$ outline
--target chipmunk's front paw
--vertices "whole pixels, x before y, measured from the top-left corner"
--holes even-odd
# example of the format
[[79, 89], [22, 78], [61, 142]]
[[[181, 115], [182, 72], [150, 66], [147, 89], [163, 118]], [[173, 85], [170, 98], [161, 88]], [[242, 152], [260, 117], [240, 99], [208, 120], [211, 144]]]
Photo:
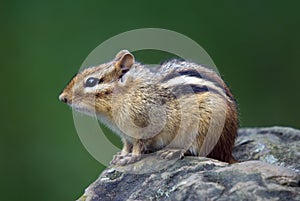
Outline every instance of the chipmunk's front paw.
[[180, 149], [164, 149], [157, 151], [157, 155], [159, 159], [165, 159], [169, 160], [174, 159], [183, 159], [184, 157], [184, 155], [185, 151]]
[[112, 162], [111, 160], [110, 165], [114, 165], [118, 163], [117, 162], [121, 159], [126, 156], [126, 154], [122, 154], [122, 152], [120, 152], [116, 153], [113, 157]]
[[141, 156], [142, 155], [134, 155], [131, 153], [129, 153], [124, 155], [120, 154], [115, 155], [113, 159], [110, 163], [112, 165], [125, 165], [134, 163], [140, 160]]

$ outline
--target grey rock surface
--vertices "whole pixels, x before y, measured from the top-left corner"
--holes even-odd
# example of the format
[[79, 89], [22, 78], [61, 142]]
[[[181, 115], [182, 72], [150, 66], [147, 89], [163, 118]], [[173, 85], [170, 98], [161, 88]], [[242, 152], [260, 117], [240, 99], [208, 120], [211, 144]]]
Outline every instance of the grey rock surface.
[[269, 127], [267, 128], [247, 128], [239, 129], [239, 135], [236, 141], [234, 151], [233, 153], [236, 159], [240, 161], [255, 160], [260, 160], [269, 163], [291, 168], [300, 171], [300, 131], [296, 129], [285, 127]]
[[292, 128], [274, 127], [268, 128], [244, 128], [239, 130], [239, 134], [234, 151], [235, 158], [242, 162], [234, 164], [229, 164], [208, 158], [198, 157], [186, 157], [181, 160], [157, 161], [156, 157], [152, 156], [147, 156], [137, 163], [127, 167], [120, 167], [112, 166], [103, 171], [99, 178], [87, 188], [84, 194], [78, 201], [136, 200], [214, 200], [300, 200], [300, 131]]

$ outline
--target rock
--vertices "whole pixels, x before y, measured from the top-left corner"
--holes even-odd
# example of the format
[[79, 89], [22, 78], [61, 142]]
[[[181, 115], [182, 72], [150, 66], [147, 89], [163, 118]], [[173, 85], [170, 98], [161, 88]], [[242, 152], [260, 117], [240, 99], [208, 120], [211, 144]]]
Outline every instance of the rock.
[[234, 150], [233, 154], [238, 161], [259, 160], [264, 161], [268, 163], [283, 166], [300, 171], [300, 131], [292, 128], [282, 127], [270, 127], [268, 128], [244, 128], [239, 130], [239, 135], [236, 141]]
[[234, 152], [235, 158], [242, 162], [230, 165], [226, 163], [207, 158], [199, 157], [186, 157], [181, 160], [157, 160], [155, 156], [151, 155], [147, 156], [137, 163], [127, 167], [122, 167], [112, 166], [103, 171], [99, 178], [87, 188], [84, 194], [78, 201], [135, 200], [168, 200], [172, 201], [179, 200], [275, 200], [300, 200], [300, 166], [299, 162], [300, 156], [300, 148], [299, 144], [300, 136], [300, 131], [291, 128], [275, 127], [270, 128], [248, 128], [240, 129]]

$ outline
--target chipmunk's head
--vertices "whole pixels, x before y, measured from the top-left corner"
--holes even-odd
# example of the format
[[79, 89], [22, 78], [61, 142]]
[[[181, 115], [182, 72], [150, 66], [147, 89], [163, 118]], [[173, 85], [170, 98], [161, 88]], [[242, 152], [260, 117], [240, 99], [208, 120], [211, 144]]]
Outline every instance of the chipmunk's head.
[[134, 57], [130, 52], [126, 50], [121, 50], [115, 57], [112, 61], [98, 66], [92, 67], [85, 69], [77, 74], [70, 82], [60, 95], [59, 100], [69, 105], [76, 110], [88, 114], [93, 115], [97, 112], [104, 113], [110, 113], [112, 108], [111, 109], [112, 102], [111, 104], [112, 94], [116, 85], [125, 73], [130, 70], [131, 66], [135, 63]]

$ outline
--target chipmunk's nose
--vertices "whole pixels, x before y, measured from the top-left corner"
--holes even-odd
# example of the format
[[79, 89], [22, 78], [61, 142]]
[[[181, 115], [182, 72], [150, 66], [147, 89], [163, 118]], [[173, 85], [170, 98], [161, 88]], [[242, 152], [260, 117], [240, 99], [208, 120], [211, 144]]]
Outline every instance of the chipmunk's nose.
[[70, 101], [70, 100], [67, 96], [67, 94], [63, 92], [63, 94], [62, 92], [59, 96], [59, 100], [65, 103], [69, 103]]

